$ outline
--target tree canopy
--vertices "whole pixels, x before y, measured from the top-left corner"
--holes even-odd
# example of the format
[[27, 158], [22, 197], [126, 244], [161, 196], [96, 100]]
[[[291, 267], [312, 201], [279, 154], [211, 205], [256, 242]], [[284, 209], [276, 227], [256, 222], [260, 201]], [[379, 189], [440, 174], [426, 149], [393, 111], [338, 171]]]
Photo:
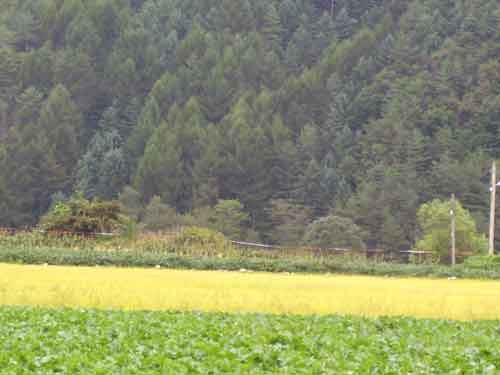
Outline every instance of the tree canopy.
[[330, 214], [350, 219], [365, 235], [366, 246], [406, 250], [415, 244], [418, 236], [417, 209], [424, 203], [455, 193], [484, 231], [488, 201], [488, 162], [500, 156], [500, 6], [496, 0], [445, 1], [441, 0], [222, 0], [10, 0], [0, 11], [0, 226], [30, 226], [46, 213], [56, 192], [69, 196], [81, 190], [88, 199], [114, 199], [134, 192], [135, 205], [146, 208], [154, 197], [155, 208], [166, 206], [183, 215], [221, 202], [239, 200], [248, 219], [244, 224], [262, 240], [291, 242], [300, 237], [289, 230]]

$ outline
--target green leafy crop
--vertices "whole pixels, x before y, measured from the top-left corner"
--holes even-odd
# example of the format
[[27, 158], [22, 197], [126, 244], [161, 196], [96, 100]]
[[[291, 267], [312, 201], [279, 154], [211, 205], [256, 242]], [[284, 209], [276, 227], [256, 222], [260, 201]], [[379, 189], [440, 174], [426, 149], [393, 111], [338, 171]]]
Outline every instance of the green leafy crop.
[[497, 375], [500, 369], [500, 326], [498, 321], [464, 322], [437, 321], [396, 318], [369, 319], [345, 317], [318, 317], [208, 314], [200, 313], [99, 311], [89, 310], [51, 310], [24, 308], [0, 308], [0, 374], [73, 374], [274, 374], [464, 374]]

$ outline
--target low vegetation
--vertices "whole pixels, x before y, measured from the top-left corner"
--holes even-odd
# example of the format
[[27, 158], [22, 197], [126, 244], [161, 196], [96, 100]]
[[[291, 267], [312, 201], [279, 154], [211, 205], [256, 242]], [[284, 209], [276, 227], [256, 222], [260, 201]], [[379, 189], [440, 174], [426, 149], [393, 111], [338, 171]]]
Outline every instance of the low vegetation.
[[[125, 237], [83, 238], [78, 236], [58, 235], [37, 232], [12, 235], [0, 235], [0, 262], [7, 263], [93, 266], [148, 267], [158, 266], [175, 269], [218, 270], [238, 270], [243, 269], [266, 272], [321, 273], [333, 273], [388, 276], [445, 277], [500, 279], [500, 268], [496, 260], [486, 267], [481, 267], [477, 261], [471, 260], [454, 268], [436, 264], [403, 264], [376, 259], [368, 259], [364, 253], [342, 253], [309, 248], [271, 249], [260, 249], [236, 247], [220, 234], [207, 229], [191, 227], [177, 233], [165, 234], [142, 234], [132, 239]], [[490, 258], [478, 256], [472, 259]]]
[[0, 367], [4, 373], [15, 374], [42, 373], [46, 375], [61, 374], [156, 374], [160, 373], [193, 374], [295, 374], [299, 375], [330, 374], [467, 374], [496, 375], [500, 369], [499, 322], [463, 322], [419, 320], [399, 318], [368, 319], [349, 317], [320, 317], [210, 314], [204, 313], [98, 311], [90, 310], [54, 310], [23, 308], [0, 308]]

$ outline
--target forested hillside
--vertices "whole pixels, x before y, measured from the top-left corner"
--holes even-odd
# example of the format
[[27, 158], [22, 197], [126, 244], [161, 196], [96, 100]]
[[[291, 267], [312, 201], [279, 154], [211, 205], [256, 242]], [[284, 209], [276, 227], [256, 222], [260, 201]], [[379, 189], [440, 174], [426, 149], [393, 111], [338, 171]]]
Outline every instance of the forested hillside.
[[239, 199], [250, 218], [249, 225], [261, 240], [280, 242], [283, 227], [292, 228], [329, 214], [352, 219], [364, 233], [368, 245], [396, 249], [410, 248], [418, 235], [416, 212], [421, 204], [454, 192], [482, 226], [486, 220], [488, 198], [488, 160], [500, 157], [500, 3], [491, 0], [2, 0], [0, 15], [0, 226], [34, 225], [54, 200], [80, 191], [89, 198], [116, 199], [124, 189], [147, 205], [154, 196], [183, 214], [214, 205], [220, 200]]

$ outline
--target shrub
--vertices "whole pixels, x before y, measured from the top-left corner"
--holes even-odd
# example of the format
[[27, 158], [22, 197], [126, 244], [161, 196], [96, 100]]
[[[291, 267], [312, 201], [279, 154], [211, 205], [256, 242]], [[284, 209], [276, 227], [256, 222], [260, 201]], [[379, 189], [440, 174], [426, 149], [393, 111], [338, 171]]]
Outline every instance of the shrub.
[[475, 256], [467, 258], [464, 263], [464, 266], [473, 269], [494, 270], [500, 273], [500, 254], [495, 256]]
[[187, 227], [182, 229], [175, 239], [174, 244], [177, 246], [183, 247], [187, 249], [192, 248], [197, 248], [202, 249], [207, 253], [226, 254], [232, 250], [232, 244], [220, 233], [207, 228], [195, 227]]
[[319, 219], [310, 224], [307, 229], [304, 239], [304, 243], [307, 245], [323, 248], [331, 248], [335, 247], [350, 248], [358, 250], [365, 249], [365, 245], [362, 239], [362, 230], [350, 219], [337, 216], [327, 216]]
[[40, 226], [47, 231], [88, 233], [89, 234], [101, 232], [113, 232], [120, 228], [125, 221], [125, 216], [121, 214], [120, 206], [117, 202], [111, 201], [103, 201], [97, 200], [89, 201], [79, 194], [66, 202], [62, 202], [56, 203], [50, 211], [40, 219]]

